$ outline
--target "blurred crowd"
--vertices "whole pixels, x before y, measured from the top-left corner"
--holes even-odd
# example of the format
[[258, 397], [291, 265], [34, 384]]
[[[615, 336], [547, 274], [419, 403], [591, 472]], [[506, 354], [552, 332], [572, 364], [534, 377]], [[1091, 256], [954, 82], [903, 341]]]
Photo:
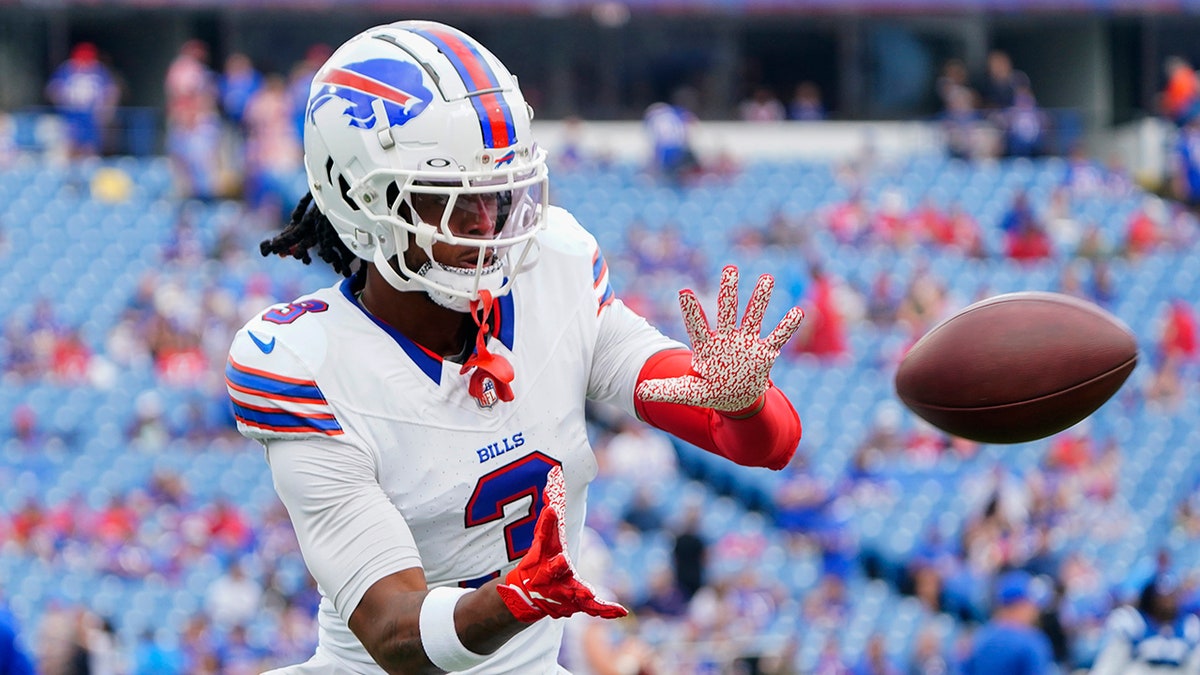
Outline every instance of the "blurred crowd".
[[[635, 613], [621, 622], [572, 621], [563, 655], [577, 675], [605, 672], [595, 654], [624, 673], [794, 673], [798, 633], [818, 629], [828, 636], [813, 673], [964, 673], [978, 644], [974, 629], [1010, 612], [1045, 637], [1052, 661], [1067, 670], [1095, 658], [1111, 615], [1121, 606], [1155, 616], [1159, 595], [1173, 600], [1173, 619], [1200, 609], [1196, 579], [1180, 575], [1167, 554], [1119, 590], [1107, 584], [1088, 555], [1061, 547], [1064, 540], [1110, 540], [1137, 518], [1116, 495], [1123, 448], [1081, 425], [1056, 437], [1038, 469], [1018, 475], [997, 464], [970, 472], [955, 489], [978, 497], [961, 529], [951, 535], [932, 527], [906, 557], [868, 547], [854, 537], [854, 515], [895, 498], [887, 473], [896, 466], [933, 466], [975, 456], [979, 448], [925, 426], [905, 427], [894, 403], [875, 410], [845, 471], [832, 479], [813, 470], [805, 451], [785, 470], [759, 531], [730, 533], [712, 541], [701, 534], [706, 502], [685, 500], [666, 513], [653, 499], [656, 488], [685, 476], [672, 443], [643, 424], [592, 411], [600, 483], [621, 482], [636, 488], [626, 511], [591, 515], [584, 576], [608, 585]], [[259, 73], [245, 55], [233, 54], [215, 71], [203, 42], [186, 43], [165, 76], [167, 141], [180, 206], [172, 238], [100, 344], [87, 344], [79, 328], [57, 320], [54, 298], [40, 299], [32, 313], [8, 321], [0, 343], [0, 381], [17, 386], [42, 382], [86, 386], [105, 370], [150, 372], [164, 390], [192, 389], [200, 394], [184, 414], [170, 414], [153, 390], [135, 399], [124, 439], [132, 451], [154, 455], [179, 438], [191, 453], [256, 453], [232, 431], [220, 375], [231, 335], [254, 309], [302, 292], [295, 282], [270, 274], [253, 257], [256, 244], [290, 206], [301, 157], [299, 134], [309, 80], [328, 52], [318, 46], [286, 76]], [[160, 471], [143, 488], [99, 502], [76, 494], [54, 502], [41, 494], [0, 515], [0, 550], [62, 573], [83, 570], [97, 577], [186, 589], [193, 569], [218, 570], [179, 634], [151, 626], [129, 641], [114, 621], [77, 602], [55, 602], [22, 637], [41, 673], [249, 673], [306, 658], [314, 647], [316, 590], [308, 576], [280, 573], [301, 565], [294, 535], [280, 505], [252, 512], [231, 498], [197, 498], [184, 472]], [[804, 278], [793, 294], [808, 316], [782, 363], [863, 364], [885, 371], [902, 355], [855, 353], [849, 336], [854, 330], [898, 331], [913, 341], [968, 299], [951, 297], [948, 280], [920, 264], [902, 284], [886, 273], [857, 286], [833, 273], [814, 243], [823, 232], [842, 250], [939, 251], [975, 261], [1059, 262], [1058, 289], [1110, 307], [1115, 294], [1112, 263], [1136, 265], [1154, 253], [1195, 247], [1200, 228], [1192, 209], [1200, 188], [1163, 197], [1142, 194], [1119, 162], [1100, 163], [1078, 149], [1068, 155], [1066, 177], [1043, 202], [1015, 192], [993, 237], [955, 199], [908, 204], [900, 190], [867, 191], [872, 166], [849, 163], [838, 171], [848, 197], [802, 218], [777, 213], [764, 221], [740, 223], [728, 237], [736, 251], [787, 250], [804, 263]], [[949, 155], [969, 160], [987, 156], [1035, 156], [1046, 152], [1046, 122], [1027, 78], [999, 51], [990, 57], [986, 85], [972, 87], [961, 63], [950, 62], [938, 84]], [[849, 582], [866, 576], [970, 628], [961, 641], [945, 642], [937, 629], [921, 630], [905, 663], [891, 655], [880, 634], [871, 637], [859, 658], [846, 660], [835, 630], [850, 609]], [[46, 90], [65, 117], [73, 157], [95, 154], [121, 85], [89, 45], [78, 45]], [[1175, 409], [1188, 394], [1197, 371], [1196, 300], [1178, 296], [1157, 322], [1151, 376], [1125, 392], [1121, 405]], [[738, 170], [696, 157], [688, 145], [688, 128], [697, 122], [685, 93], [648, 109], [645, 124], [657, 150], [643, 177], [679, 186], [719, 184]], [[632, 228], [619, 249], [605, 252], [614, 267], [704, 284], [714, 263], [682, 244], [677, 231]], [[759, 88], [738, 108], [746, 121], [823, 119], [826, 113], [815, 85], [801, 82], [788, 105]], [[629, 538], [668, 538], [670, 558], [644, 571], [644, 591], [610, 576], [608, 550]], [[756, 560], [780, 547], [791, 559], [815, 561], [820, 578], [802, 595], [756, 571]], [[1195, 73], [1175, 62], [1162, 105], [1184, 134], [1197, 132]], [[640, 279], [615, 279], [626, 302], [665, 328], [679, 323], [671, 299]], [[53, 434], [30, 407], [17, 406], [6, 447], [35, 457]], [[1117, 236], [1073, 215], [1081, 201], [1141, 199]], [[1200, 502], [1189, 497], [1178, 506], [1177, 528], [1192, 538], [1200, 534]], [[778, 625], [784, 616], [795, 618], [795, 631], [770, 644], [745, 639]], [[238, 207], [215, 220], [200, 217], [206, 204], [236, 198]], [[588, 158], [565, 154], [555, 159], [566, 171], [587, 170]], [[1180, 173], [1191, 179], [1192, 142], [1180, 144]], [[81, 438], [57, 438], [74, 452]], [[1023, 570], [1028, 581], [1005, 576]]]

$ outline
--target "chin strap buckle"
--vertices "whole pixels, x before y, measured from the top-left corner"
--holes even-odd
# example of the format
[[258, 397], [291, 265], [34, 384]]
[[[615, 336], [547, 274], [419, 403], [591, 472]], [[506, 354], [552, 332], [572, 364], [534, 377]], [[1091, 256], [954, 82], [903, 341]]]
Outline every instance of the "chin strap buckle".
[[510, 402], [515, 398], [511, 385], [515, 375], [512, 365], [502, 356], [491, 353], [486, 346], [487, 337], [491, 329], [489, 319], [494, 304], [491, 292], [487, 290], [480, 290], [479, 299], [472, 301], [470, 313], [478, 328], [474, 353], [464, 362], [459, 374], [465, 374], [473, 368], [468, 386], [468, 392], [482, 408], [491, 408], [497, 401]]

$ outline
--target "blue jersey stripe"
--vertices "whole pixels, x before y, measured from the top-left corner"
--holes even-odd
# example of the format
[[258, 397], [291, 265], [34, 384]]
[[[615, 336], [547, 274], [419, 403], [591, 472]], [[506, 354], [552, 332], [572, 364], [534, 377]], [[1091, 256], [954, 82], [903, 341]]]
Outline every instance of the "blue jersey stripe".
[[326, 401], [320, 389], [314, 384], [303, 384], [275, 379], [265, 376], [246, 372], [238, 367], [233, 361], [228, 360], [225, 371], [226, 377], [230, 384], [248, 393], [255, 394], [270, 398], [284, 398], [304, 402], [325, 403]]
[[593, 281], [598, 283], [605, 267], [605, 260], [602, 254], [597, 250], [593, 264]]
[[514, 300], [512, 296], [512, 290], [508, 294], [501, 296], [497, 299], [500, 326], [498, 338], [511, 352], [514, 348], [515, 324], [515, 319]]
[[276, 430], [319, 431], [323, 433], [340, 432], [342, 428], [336, 419], [319, 419], [308, 417], [302, 417], [285, 411], [273, 412], [264, 412], [248, 408], [233, 401], [233, 408], [236, 416], [246, 422]]

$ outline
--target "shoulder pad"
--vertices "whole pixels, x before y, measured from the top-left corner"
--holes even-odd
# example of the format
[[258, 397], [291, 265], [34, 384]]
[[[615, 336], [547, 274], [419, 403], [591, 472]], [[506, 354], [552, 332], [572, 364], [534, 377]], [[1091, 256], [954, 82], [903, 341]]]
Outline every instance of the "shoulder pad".
[[584, 228], [571, 213], [560, 207], [552, 206], [547, 213], [547, 223], [545, 231], [539, 236], [539, 243], [543, 246], [558, 252], [573, 255], [585, 256], [590, 255], [597, 246], [594, 236]]
[[595, 237], [583, 227], [571, 213], [559, 207], [551, 207], [548, 216], [547, 229], [540, 238], [540, 243], [547, 248], [566, 255], [583, 259], [591, 267], [591, 280], [598, 312], [608, 305], [616, 298], [609, 277], [609, 269]]
[[227, 388], [240, 434], [256, 439], [289, 438], [342, 435], [343, 430], [314, 376], [324, 359], [325, 339], [323, 327], [314, 321], [306, 331], [283, 330], [260, 317], [253, 320], [237, 333], [231, 346], [225, 370]]

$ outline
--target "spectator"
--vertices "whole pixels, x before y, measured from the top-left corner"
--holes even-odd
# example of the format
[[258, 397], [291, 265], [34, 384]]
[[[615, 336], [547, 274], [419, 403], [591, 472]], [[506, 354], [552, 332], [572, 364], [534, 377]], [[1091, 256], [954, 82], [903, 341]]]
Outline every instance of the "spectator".
[[987, 73], [982, 89], [983, 105], [992, 111], [1004, 111], [1014, 106], [1022, 90], [1032, 93], [1029, 77], [1024, 72], [1014, 68], [1010, 56], [1002, 50], [993, 50], [987, 56]]
[[86, 383], [92, 358], [91, 350], [84, 341], [79, 328], [72, 328], [61, 331], [56, 337], [50, 359], [50, 373], [57, 382], [68, 385], [80, 385]]
[[945, 219], [947, 226], [947, 236], [938, 239], [945, 245], [965, 256], [978, 259], [986, 258], [987, 254], [980, 226], [974, 217], [963, 207], [961, 203], [955, 202], [950, 207]]
[[219, 113], [217, 77], [208, 66], [209, 51], [206, 44], [198, 40], [189, 40], [182, 45], [178, 54], [169, 67], [165, 77], [164, 88], [166, 99], [167, 132], [166, 147], [174, 172], [179, 194], [185, 198], [211, 199], [218, 195], [221, 166], [221, 133]]
[[68, 132], [71, 157], [97, 156], [104, 148], [104, 135], [106, 127], [113, 119], [120, 94], [120, 88], [110, 69], [100, 61], [98, 49], [91, 43], [84, 42], [75, 45], [68, 60], [58, 67], [48, 82], [46, 89], [47, 97], [65, 122]]
[[768, 86], [756, 86], [749, 97], [742, 101], [738, 107], [739, 118], [743, 121], [754, 122], [771, 122], [782, 121], [786, 116], [786, 110], [783, 104]]
[[217, 111], [218, 87], [216, 75], [208, 68], [209, 50], [207, 45], [200, 40], [192, 39], [185, 42], [169, 66], [165, 77], [164, 88], [166, 99], [166, 113], [168, 126], [185, 125], [208, 113]]
[[1001, 228], [1004, 233], [1005, 254], [1009, 259], [1022, 262], [1032, 262], [1048, 258], [1053, 254], [1052, 241], [1045, 227], [1030, 205], [1026, 193], [1021, 190], [1016, 196], [1010, 209], [1002, 219]]
[[1127, 223], [1124, 250], [1126, 256], [1131, 259], [1139, 259], [1151, 253], [1165, 240], [1164, 232], [1168, 224], [1169, 216], [1167, 206], [1161, 198], [1153, 195], [1144, 196], [1139, 208], [1132, 213]]
[[701, 503], [692, 503], [687, 506], [682, 520], [674, 533], [672, 549], [672, 558], [675, 580], [686, 602], [691, 600], [697, 591], [705, 585], [708, 559], [708, 545], [700, 530], [701, 521], [704, 511]]
[[806, 309], [805, 320], [788, 349], [793, 355], [810, 354], [824, 361], [836, 361], [849, 356], [849, 349], [838, 290], [837, 280], [825, 272], [822, 266], [815, 264], [809, 269], [812, 280], [805, 300], [800, 303]]
[[1049, 122], [1048, 116], [1038, 105], [1036, 99], [1028, 86], [1018, 86], [1014, 92], [1011, 104], [999, 112], [997, 116], [1004, 138], [1005, 155], [1009, 157], [1039, 157], [1046, 151], [1046, 139]]
[[244, 171], [245, 179], [244, 191], [247, 204], [251, 209], [260, 211], [266, 222], [275, 222], [285, 216], [285, 206], [294, 200], [291, 185], [297, 173], [302, 167], [303, 149], [290, 118], [290, 101], [285, 80], [280, 75], [269, 75], [247, 101], [243, 120], [246, 134]]
[[1200, 103], [1200, 79], [1189, 61], [1179, 56], [1170, 56], [1165, 61], [1164, 66], [1166, 83], [1161, 95], [1161, 112], [1171, 121], [1177, 125], [1182, 125], [1197, 112], [1197, 107]]
[[970, 77], [966, 64], [960, 58], [951, 58], [943, 63], [942, 70], [935, 83], [937, 96], [939, 100], [941, 112], [944, 114], [956, 109], [968, 110], [972, 111], [976, 110], [979, 104], [979, 95], [970, 85]]
[[1089, 421], [1085, 420], [1074, 427], [1058, 434], [1051, 439], [1051, 444], [1046, 457], [1046, 462], [1051, 470], [1071, 474], [1081, 473], [1095, 458], [1094, 442], [1090, 433]]
[[1038, 621], [1039, 628], [1047, 637], [1050, 642], [1054, 661], [1063, 669], [1068, 669], [1071, 665], [1071, 637], [1065, 616], [1071, 611], [1066, 605], [1065, 598], [1066, 586], [1061, 580], [1056, 578], [1053, 582], [1052, 592], [1049, 600], [1042, 611]]
[[209, 587], [205, 597], [205, 608], [208, 615], [217, 626], [227, 627], [244, 625], [258, 613], [263, 590], [259, 583], [247, 575], [240, 562], [234, 561], [223, 575], [217, 578]]
[[797, 84], [792, 98], [787, 107], [787, 119], [795, 121], [818, 121], [823, 120], [828, 116], [823, 102], [820, 90], [814, 82], [804, 81]]
[[1195, 361], [1197, 354], [1197, 319], [1192, 305], [1184, 298], [1173, 298], [1168, 305], [1160, 333], [1158, 348], [1163, 356], [1176, 359], [1181, 363], [1189, 363]]
[[936, 82], [937, 94], [940, 102], [939, 123], [943, 133], [948, 154], [952, 157], [960, 159], [971, 159], [987, 155], [978, 111], [980, 95], [969, 85], [969, 76], [965, 63], [959, 59], [950, 59], [943, 66], [943, 70]]
[[249, 56], [240, 52], [235, 52], [226, 58], [223, 72], [220, 77], [218, 86], [220, 99], [220, 108], [223, 116], [240, 130], [247, 106], [262, 84], [262, 76], [255, 67]]
[[1090, 671], [1091, 675], [1140, 675], [1152, 673], [1200, 673], [1200, 619], [1194, 614], [1180, 612], [1180, 588], [1172, 577], [1165, 575], [1153, 577], [1142, 589], [1136, 607], [1122, 606], [1114, 610], [1107, 620], [1103, 646]]
[[652, 168], [655, 174], [675, 185], [684, 184], [699, 173], [701, 167], [693, 147], [692, 132], [698, 121], [692, 110], [695, 100], [695, 94], [691, 89], [683, 88], [676, 92], [671, 103], [657, 102], [647, 108], [643, 117], [643, 123], [653, 149]]
[[976, 634], [972, 651], [964, 669], [965, 675], [1046, 675], [1053, 672], [1051, 645], [1048, 639], [1036, 626], [1041, 611], [1034, 597], [1033, 579], [1027, 572], [1013, 571], [1003, 574], [997, 581], [994, 611], [990, 620]]
[[1170, 178], [1172, 196], [1189, 207], [1194, 211], [1200, 208], [1200, 111], [1189, 115], [1184, 119], [1178, 134], [1171, 156]]

